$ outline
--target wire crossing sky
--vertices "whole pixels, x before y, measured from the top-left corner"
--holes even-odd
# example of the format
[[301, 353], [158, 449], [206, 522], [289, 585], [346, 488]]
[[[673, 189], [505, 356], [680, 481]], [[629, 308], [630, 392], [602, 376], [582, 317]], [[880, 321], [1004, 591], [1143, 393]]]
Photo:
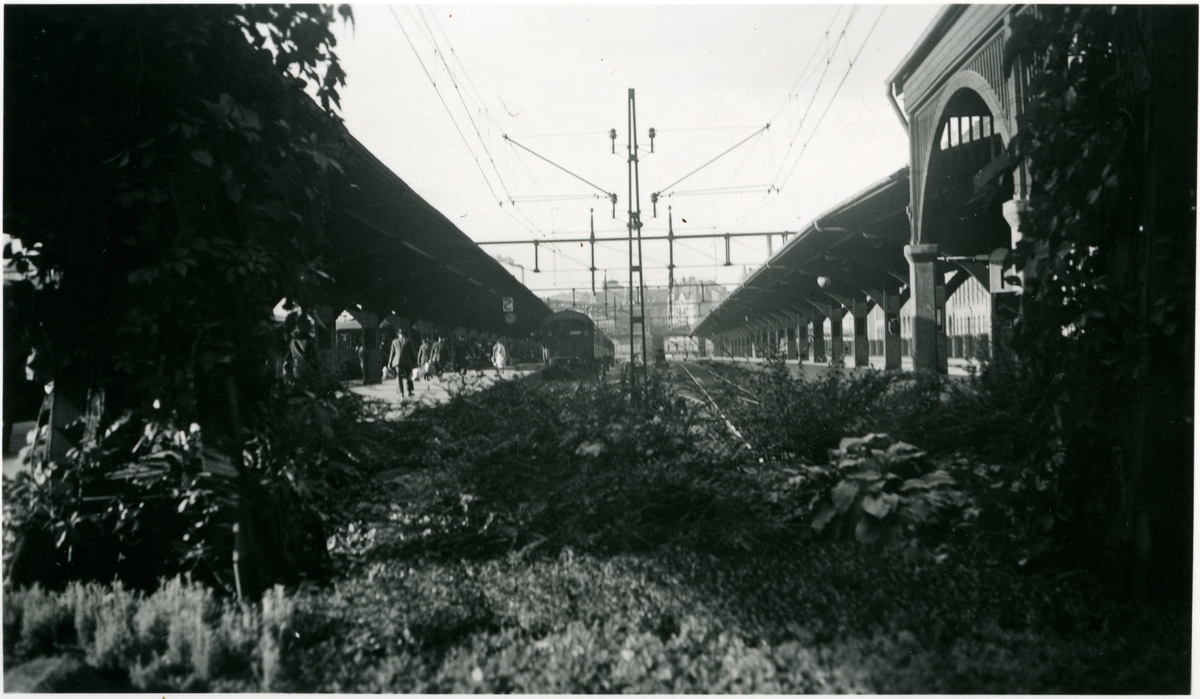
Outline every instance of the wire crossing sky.
[[[525, 283], [535, 288], [589, 288], [589, 251], [583, 244], [552, 244], [556, 238], [587, 236], [593, 216], [597, 236], [624, 235], [630, 202], [626, 201], [626, 92], [636, 90], [643, 235], [665, 234], [670, 206], [675, 234], [798, 231], [811, 218], [907, 163], [907, 136], [885, 98], [884, 81], [925, 30], [938, 7], [929, 5], [439, 5], [355, 5], [356, 24], [339, 37], [338, 52], [349, 78], [342, 96], [343, 114], [352, 133], [422, 196], [476, 241], [539, 239], [539, 275], [534, 275], [534, 246], [488, 246], [487, 251], [526, 266]], [[732, 267], [724, 267], [724, 240], [695, 240], [675, 246], [676, 278], [696, 277], [734, 285], [769, 256], [765, 238], [732, 238]], [[597, 245], [596, 264], [610, 280], [628, 280], [624, 245]], [[644, 244], [647, 285], [666, 284], [667, 243], [649, 240]], [[596, 190], [619, 193], [615, 206]], [[660, 193], [655, 218], [649, 194]]]

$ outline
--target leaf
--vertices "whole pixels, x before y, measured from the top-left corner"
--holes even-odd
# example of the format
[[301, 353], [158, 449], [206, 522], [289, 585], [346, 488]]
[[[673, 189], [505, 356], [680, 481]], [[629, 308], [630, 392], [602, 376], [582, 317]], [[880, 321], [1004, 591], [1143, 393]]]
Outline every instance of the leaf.
[[356, 29], [354, 16], [350, 4], [342, 4], [338, 6], [337, 10], [343, 21], [347, 21], [351, 24], [352, 28]]
[[928, 521], [933, 514], [934, 510], [923, 498], [911, 498], [906, 501], [906, 507], [899, 511], [898, 517], [901, 521], [905, 521], [912, 524], [922, 524]]
[[844, 453], [848, 451], [855, 450], [864, 447], [871, 449], [882, 449], [887, 447], [892, 444], [892, 438], [886, 434], [880, 433], [871, 433], [862, 437], [856, 438], [844, 438], [840, 441], [838, 450]]
[[199, 149], [191, 151], [191, 157], [197, 162], [207, 167], [212, 167], [214, 160], [210, 153], [204, 150]]
[[834, 505], [840, 513], [845, 513], [853, 503], [859, 491], [859, 487], [858, 483], [851, 481], [841, 481], [831, 492], [831, 497]]
[[894, 461], [901, 461], [922, 458], [926, 456], [926, 452], [911, 444], [901, 442], [897, 442], [888, 448], [886, 455]]
[[870, 544], [878, 541], [882, 532], [882, 525], [875, 521], [868, 518], [862, 518], [855, 527], [855, 537], [861, 543], [866, 544]]
[[953, 485], [957, 483], [946, 471], [939, 469], [921, 477], [924, 481], [932, 486], [947, 485]]
[[927, 490], [944, 485], [954, 485], [956, 482], [949, 474], [940, 469], [916, 478], [906, 480], [901, 487], [901, 492], [906, 492], [914, 490]]
[[868, 495], [863, 498], [862, 503], [862, 509], [868, 514], [879, 519], [883, 519], [894, 512], [900, 500], [898, 495], [891, 493], [885, 493], [878, 496]]
[[596, 441], [594, 442], [584, 442], [579, 445], [575, 451], [575, 454], [580, 455], [596, 457], [600, 456], [603, 451], [605, 446], [603, 442]]
[[814, 516], [811, 527], [817, 532], [821, 532], [834, 517], [837, 513], [837, 509], [828, 504], [824, 504], [818, 513]]

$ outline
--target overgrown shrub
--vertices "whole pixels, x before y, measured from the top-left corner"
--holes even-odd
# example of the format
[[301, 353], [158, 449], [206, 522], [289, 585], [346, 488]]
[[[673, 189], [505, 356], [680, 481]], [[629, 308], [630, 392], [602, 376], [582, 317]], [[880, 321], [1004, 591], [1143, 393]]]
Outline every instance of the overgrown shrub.
[[[1177, 692], [1187, 685], [1186, 618], [1121, 607], [1080, 576], [1028, 574], [978, 534], [989, 512], [1019, 530], [995, 504], [1007, 500], [1013, 514], [1051, 489], [1045, 478], [961, 456], [934, 456], [881, 437], [851, 441], [817, 467], [794, 458], [767, 458], [731, 439], [718, 417], [692, 403], [681, 409], [666, 399], [636, 403], [611, 387], [533, 380], [508, 382], [444, 406], [418, 409], [403, 423], [363, 423], [373, 454], [399, 443], [413, 450], [363, 470], [382, 477], [330, 490], [331, 546], [343, 566], [333, 586], [270, 590], [261, 606], [229, 603], [196, 586], [173, 581], [151, 596], [98, 585], [58, 594], [27, 590], [5, 596], [5, 651], [10, 664], [38, 654], [70, 653], [126, 668], [132, 686], [147, 691], [464, 692], [1051, 692]], [[864, 546], [856, 537], [859, 522], [870, 520], [867, 540], [910, 542], [916, 536], [932, 555], [906, 555], [913, 547]], [[846, 502], [815, 540], [800, 541], [814, 514]], [[858, 492], [832, 494], [851, 481]]]
[[171, 417], [128, 411], [104, 427], [94, 438], [86, 439], [61, 462], [35, 463], [29, 471], [19, 472], [6, 492], [6, 525], [22, 537], [10, 561], [12, 582], [19, 585], [36, 582], [60, 589], [69, 580], [110, 580], [116, 575], [133, 587], [148, 589], [154, 586], [159, 576], [192, 573], [219, 586], [230, 577], [218, 561], [227, 560], [232, 549], [231, 519], [234, 490], [229, 482], [205, 470], [199, 428], [178, 426]]
[[893, 440], [886, 435], [872, 434], [864, 437], [843, 439], [838, 449], [831, 452], [828, 467], [809, 467], [801, 483], [812, 492], [810, 526], [817, 533], [827, 532], [839, 538], [852, 538], [863, 544], [882, 543], [892, 545], [914, 543], [923, 528], [941, 522], [949, 510], [962, 508], [968, 500], [951, 475], [928, 460], [926, 453], [909, 444]]
[[765, 372], [737, 372], [733, 382], [748, 387], [756, 402], [743, 401], [732, 386], [719, 389], [725, 399], [720, 402], [730, 412], [730, 418], [751, 444], [769, 454], [797, 456], [813, 463], [822, 463], [828, 450], [836, 446], [845, 435], [871, 432], [870, 424], [883, 408], [882, 401], [898, 378], [898, 374], [873, 371], [851, 375], [832, 367], [815, 378], [793, 377], [782, 361], [772, 361]]
[[259, 647], [261, 616], [254, 606], [217, 599], [210, 588], [177, 578], [167, 581], [150, 595], [129, 590], [120, 584], [72, 583], [62, 592], [47, 592], [38, 587], [5, 591], [5, 669], [37, 657], [64, 653], [79, 654], [89, 666], [118, 678], [136, 691], [243, 691], [256, 688], [267, 663]]

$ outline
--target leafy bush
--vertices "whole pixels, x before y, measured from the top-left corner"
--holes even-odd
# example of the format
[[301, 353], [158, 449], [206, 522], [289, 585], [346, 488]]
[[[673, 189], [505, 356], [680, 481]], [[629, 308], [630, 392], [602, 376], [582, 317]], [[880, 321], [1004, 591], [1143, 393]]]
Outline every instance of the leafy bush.
[[[1047, 480], [958, 456], [936, 457], [880, 437], [850, 441], [818, 467], [793, 459], [761, 457], [732, 442], [719, 419], [704, 409], [673, 405], [666, 394], [636, 403], [611, 386], [532, 380], [507, 382], [436, 408], [419, 408], [403, 423], [362, 422], [354, 455], [382, 455], [387, 461], [361, 464], [374, 479], [329, 489], [330, 543], [342, 571], [332, 586], [270, 590], [261, 607], [224, 602], [195, 587], [174, 581], [151, 596], [92, 586], [87, 593], [23, 591], [5, 596], [5, 657], [16, 663], [36, 653], [77, 653], [100, 663], [123, 656], [133, 686], [160, 691], [188, 689], [361, 692], [941, 692], [1170, 692], [1188, 686], [1187, 616], [1120, 606], [1081, 576], [1031, 574], [998, 555], [989, 538], [976, 536], [993, 504], [1008, 499], [1013, 513]], [[863, 546], [852, 538], [852, 516], [904, 541], [953, 542], [927, 556], [907, 556], [912, 547]], [[826, 524], [821, 540], [800, 541], [837, 486], [852, 481], [860, 487], [844, 512]], [[972, 507], [981, 509], [970, 536], [957, 536]], [[879, 517], [878, 501], [895, 493], [894, 510]], [[895, 523], [905, 511], [914, 527]]]
[[38, 463], [18, 474], [6, 492], [6, 525], [29, 539], [11, 562], [14, 584], [27, 584], [36, 580], [60, 589], [69, 579], [108, 580], [115, 575], [136, 588], [147, 589], [155, 586], [158, 576], [191, 573], [220, 586], [229, 577], [217, 561], [227, 561], [232, 548], [231, 511], [234, 494], [231, 484], [205, 470], [198, 427], [183, 428], [168, 416], [127, 411], [60, 462]]
[[768, 370], [748, 372], [737, 370], [733, 383], [749, 387], [755, 398], [755, 403], [743, 401], [728, 384], [718, 390], [724, 399], [718, 402], [730, 412], [730, 418], [756, 448], [773, 455], [794, 456], [816, 463], [824, 460], [827, 450], [836, 446], [841, 438], [848, 434], [860, 434], [870, 431], [870, 421], [882, 411], [882, 400], [898, 378], [898, 374], [873, 371], [849, 375], [832, 366], [815, 378], [791, 376], [782, 360], [768, 364]]
[[[239, 501], [282, 521], [272, 547], [315, 564], [324, 556], [321, 517], [328, 517], [336, 490], [364, 479], [364, 464], [386, 466], [396, 441], [361, 398], [342, 391], [322, 390], [322, 377], [314, 372], [311, 381], [276, 386], [263, 408], [271, 413], [245, 447], [245, 482], [233, 477], [229, 462], [205, 447], [198, 424], [184, 428], [166, 411], [127, 411], [91, 436], [82, 435], [80, 445], [59, 462], [37, 463], [6, 486], [6, 530], [18, 533], [4, 549], [13, 584], [24, 585], [34, 582], [60, 590], [70, 580], [111, 580], [115, 575], [135, 589], [152, 590], [162, 577], [186, 574], [226, 592], [234, 591], [234, 576], [230, 566], [234, 544], [233, 526]], [[302, 565], [320, 578], [320, 565]], [[83, 431], [84, 419], [67, 431]]]
[[[28, 577], [61, 587], [66, 578], [110, 579], [115, 572], [132, 585], [148, 590], [157, 578], [190, 571], [216, 585], [231, 585], [222, 548], [229, 548], [228, 508], [218, 506], [222, 488], [205, 479], [187, 425], [204, 425], [206, 444], [240, 464], [245, 431], [269, 431], [277, 360], [286, 353], [294, 325], [273, 322], [273, 307], [314, 309], [329, 300], [327, 220], [338, 188], [347, 185], [337, 160], [346, 154], [346, 133], [334, 111], [345, 76], [334, 53], [336, 20], [353, 21], [349, 6], [226, 6], [29, 8], [8, 15], [16, 50], [9, 90], [27, 106], [5, 124], [13, 138], [6, 162], [25, 176], [6, 179], [4, 223], [17, 244], [5, 247], [7, 282], [27, 304], [15, 332], [36, 355], [39, 383], [53, 382], [56, 396], [86, 410], [91, 429], [111, 427], [117, 434], [92, 435], [80, 424], [66, 436], [86, 442], [78, 453], [17, 487], [28, 509], [15, 515], [28, 523], [44, 560], [58, 554], [65, 577], [41, 571]], [[94, 74], [135, 85], [139, 104], [134, 111]], [[79, 195], [46, 207], [44, 197], [50, 185], [69, 188]], [[321, 417], [323, 406], [293, 405], [292, 415]]]
[[909, 444], [893, 440], [886, 435], [872, 434], [864, 437], [843, 439], [838, 449], [831, 452], [829, 466], [824, 468], [810, 467], [803, 484], [818, 490], [810, 505], [812, 529], [818, 533], [827, 532], [842, 538], [851, 537], [864, 544], [882, 543], [893, 545], [914, 542], [921, 529], [944, 519], [947, 511], [960, 508], [968, 501], [965, 494], [957, 488], [954, 478], [942, 468], [931, 468], [926, 453]]

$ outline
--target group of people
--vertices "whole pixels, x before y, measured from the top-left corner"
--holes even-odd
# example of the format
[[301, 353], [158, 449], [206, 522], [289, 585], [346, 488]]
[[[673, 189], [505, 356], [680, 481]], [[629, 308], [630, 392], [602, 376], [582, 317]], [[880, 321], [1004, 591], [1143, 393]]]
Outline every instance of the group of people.
[[[396, 375], [400, 397], [404, 398], [406, 386], [408, 397], [414, 396], [414, 381], [434, 377], [440, 379], [443, 371], [449, 368], [461, 368], [460, 363], [456, 361], [454, 342], [448, 342], [440, 335], [435, 335], [432, 341], [426, 336], [417, 347], [407, 331], [402, 328], [396, 331], [396, 338], [392, 341], [386, 367]], [[491, 361], [500, 377], [508, 361], [507, 351], [502, 341], [497, 341], [493, 347]]]

